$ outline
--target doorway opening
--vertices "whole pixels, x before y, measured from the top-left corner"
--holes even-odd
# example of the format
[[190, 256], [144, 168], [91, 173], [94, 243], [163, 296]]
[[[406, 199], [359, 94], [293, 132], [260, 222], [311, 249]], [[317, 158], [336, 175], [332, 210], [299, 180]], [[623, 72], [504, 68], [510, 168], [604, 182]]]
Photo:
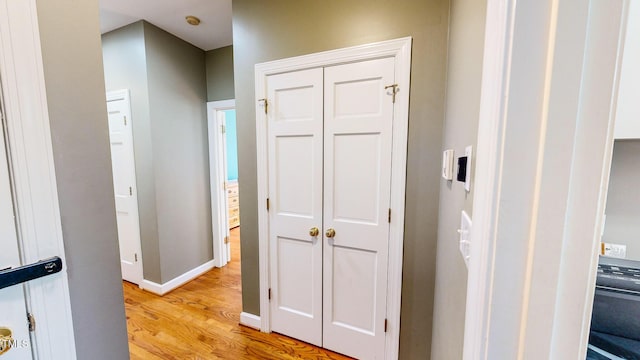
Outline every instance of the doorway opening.
[[[411, 37], [306, 55], [256, 65], [256, 131], [258, 170], [258, 199], [267, 206], [259, 207], [260, 318], [256, 320], [262, 331], [280, 333], [357, 358], [373, 358], [377, 353], [387, 359], [398, 358], [399, 341], [406, 161]], [[359, 98], [351, 98], [349, 94], [359, 94]]]
[[617, 98], [614, 105], [615, 111], [614, 141], [606, 201], [604, 212], [595, 292], [594, 296], [587, 359], [617, 359], [640, 358], [640, 324], [637, 320], [640, 316], [640, 242], [637, 238], [637, 234], [640, 229], [640, 192], [637, 185], [640, 180], [640, 125], [638, 118], [640, 107], [637, 101], [638, 85], [640, 78], [640, 5], [636, 2], [628, 2], [626, 22], [619, 33], [621, 49], [618, 53], [618, 67]]
[[[233, 259], [238, 260], [238, 256], [234, 256], [232, 249], [239, 245], [240, 221], [237, 144], [235, 100], [211, 101], [207, 105], [209, 140], [209, 153], [212, 211], [214, 262], [215, 267], [223, 267]], [[231, 239], [236, 239], [235, 244]]]

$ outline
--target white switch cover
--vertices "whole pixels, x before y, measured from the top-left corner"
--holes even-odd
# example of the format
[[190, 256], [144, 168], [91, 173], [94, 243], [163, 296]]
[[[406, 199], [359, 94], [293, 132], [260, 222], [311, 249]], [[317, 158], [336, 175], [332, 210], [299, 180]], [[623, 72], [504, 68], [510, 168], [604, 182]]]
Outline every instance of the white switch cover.
[[471, 188], [471, 174], [472, 152], [472, 146], [467, 146], [465, 149], [465, 156], [467, 157], [466, 170], [466, 176], [465, 180], [464, 187], [467, 192], [470, 192]]
[[442, 177], [446, 180], [450, 181], [453, 180], [454, 157], [454, 150], [450, 149], [443, 151], [442, 168]]
[[461, 223], [459, 231], [458, 229], [459, 237], [459, 249], [468, 269], [469, 264], [470, 254], [470, 243], [471, 237], [472, 221], [466, 212], [462, 210], [461, 219]]

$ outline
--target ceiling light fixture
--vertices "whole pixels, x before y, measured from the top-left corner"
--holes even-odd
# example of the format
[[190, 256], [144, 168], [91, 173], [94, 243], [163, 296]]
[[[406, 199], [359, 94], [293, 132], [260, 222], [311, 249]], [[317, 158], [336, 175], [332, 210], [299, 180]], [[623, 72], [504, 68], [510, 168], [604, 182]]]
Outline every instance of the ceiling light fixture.
[[188, 24], [195, 26], [199, 25], [201, 21], [200, 20], [200, 19], [194, 16], [188, 15], [190, 16], [186, 16], [185, 18]]

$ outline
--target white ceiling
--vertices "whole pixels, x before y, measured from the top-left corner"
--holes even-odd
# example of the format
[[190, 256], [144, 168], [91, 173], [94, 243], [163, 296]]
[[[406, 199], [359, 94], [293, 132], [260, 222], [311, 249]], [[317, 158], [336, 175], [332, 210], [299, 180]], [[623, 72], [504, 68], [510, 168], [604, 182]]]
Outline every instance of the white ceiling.
[[[143, 19], [188, 42], [204, 50], [209, 50], [226, 46], [232, 45], [232, 9], [231, 0], [100, 0], [100, 11], [101, 33], [105, 33], [136, 21]], [[198, 17], [201, 21], [200, 25], [196, 26], [189, 25], [185, 20], [186, 15], [192, 15]]]

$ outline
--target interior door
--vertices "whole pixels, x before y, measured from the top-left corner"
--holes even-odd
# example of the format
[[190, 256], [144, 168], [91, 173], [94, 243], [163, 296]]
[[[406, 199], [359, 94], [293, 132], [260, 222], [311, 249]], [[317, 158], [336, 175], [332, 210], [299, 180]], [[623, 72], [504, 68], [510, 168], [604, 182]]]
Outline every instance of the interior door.
[[[3, 360], [21, 360], [32, 359], [32, 350], [28, 325], [25, 292], [23, 285], [15, 285], [0, 290], [0, 353]], [[0, 269], [19, 267], [22, 263], [20, 255], [16, 230], [13, 203], [10, 185], [5, 144], [2, 131], [0, 131], [0, 249]]]
[[271, 330], [289, 335], [318, 346], [322, 346], [322, 227], [322, 209], [323, 113], [323, 69], [314, 69], [276, 75], [267, 77], [269, 172], [270, 273], [271, 299]]
[[381, 59], [325, 68], [324, 97], [324, 223], [325, 230], [324, 263], [323, 339], [324, 347], [360, 359], [384, 358], [390, 201], [392, 131], [393, 109], [393, 88], [384, 88], [394, 83], [394, 58]]
[[119, 96], [117, 91], [109, 94], [107, 103], [111, 150], [114, 188], [122, 274], [123, 279], [136, 284], [140, 284], [143, 278], [142, 272], [140, 235], [137, 200], [132, 128], [128, 96]]
[[373, 359], [384, 357], [391, 177], [391, 162], [393, 110], [394, 58], [386, 58], [324, 68], [274, 75], [267, 77], [269, 189], [271, 316], [271, 329], [356, 358]]

